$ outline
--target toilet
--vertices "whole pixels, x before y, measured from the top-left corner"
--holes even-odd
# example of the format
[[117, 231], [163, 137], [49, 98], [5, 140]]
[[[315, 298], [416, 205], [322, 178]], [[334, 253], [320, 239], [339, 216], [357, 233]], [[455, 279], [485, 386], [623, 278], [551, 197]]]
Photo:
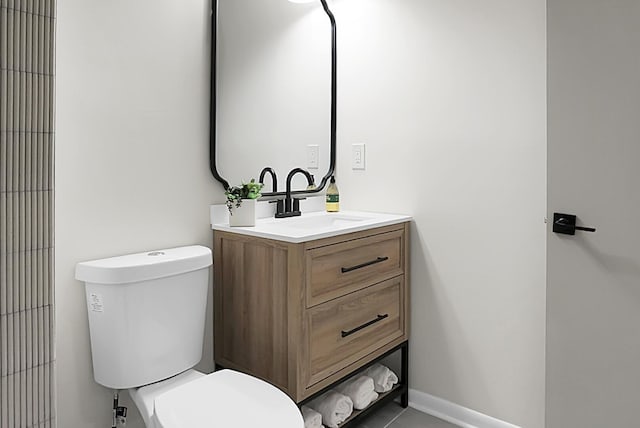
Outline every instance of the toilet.
[[225, 427], [304, 428], [304, 423], [298, 407], [285, 393], [268, 383], [240, 372], [225, 369], [207, 375], [193, 369], [202, 356], [209, 272], [212, 261], [211, 249], [201, 246], [187, 246], [77, 263], [75, 277], [85, 283], [94, 375], [96, 382], [114, 390], [128, 390], [148, 428], [208, 428]]

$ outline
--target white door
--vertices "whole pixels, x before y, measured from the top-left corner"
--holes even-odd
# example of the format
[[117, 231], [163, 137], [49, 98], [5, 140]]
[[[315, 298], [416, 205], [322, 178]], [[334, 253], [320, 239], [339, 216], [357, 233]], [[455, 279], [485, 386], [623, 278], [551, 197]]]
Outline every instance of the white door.
[[[548, 209], [549, 221], [548, 246], [546, 428], [614, 428], [640, 427], [640, 0], [548, 0]], [[578, 224], [596, 228], [595, 233], [579, 231], [573, 236], [556, 234], [550, 230], [554, 212], [578, 215]]]

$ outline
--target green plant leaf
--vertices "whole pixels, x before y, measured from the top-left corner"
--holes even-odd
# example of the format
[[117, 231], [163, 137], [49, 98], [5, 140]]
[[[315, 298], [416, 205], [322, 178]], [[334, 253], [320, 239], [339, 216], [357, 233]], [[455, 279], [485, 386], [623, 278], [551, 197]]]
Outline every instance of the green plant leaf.
[[226, 204], [231, 215], [233, 207], [240, 207], [242, 199], [258, 199], [261, 195], [260, 191], [264, 185], [263, 183], [257, 183], [253, 177], [248, 184], [243, 182], [240, 186], [229, 187], [225, 192], [227, 199]]

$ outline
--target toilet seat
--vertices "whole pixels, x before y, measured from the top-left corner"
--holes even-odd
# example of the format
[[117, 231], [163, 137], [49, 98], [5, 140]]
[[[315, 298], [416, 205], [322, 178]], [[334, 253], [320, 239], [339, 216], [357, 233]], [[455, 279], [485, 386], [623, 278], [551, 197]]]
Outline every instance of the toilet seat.
[[157, 396], [154, 401], [154, 409], [151, 425], [155, 428], [210, 428], [225, 427], [250, 428], [254, 427], [269, 428], [303, 428], [304, 424], [302, 416], [296, 404], [283, 392], [270, 384], [251, 376], [231, 370], [221, 370], [180, 385]]

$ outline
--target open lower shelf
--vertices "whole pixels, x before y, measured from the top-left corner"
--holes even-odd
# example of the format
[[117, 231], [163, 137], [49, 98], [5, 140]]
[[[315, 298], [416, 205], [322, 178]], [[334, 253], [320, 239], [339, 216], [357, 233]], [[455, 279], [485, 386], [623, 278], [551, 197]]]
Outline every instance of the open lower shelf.
[[339, 424], [339, 428], [349, 427], [353, 425], [357, 422], [359, 423], [363, 419], [376, 410], [407, 391], [408, 387], [404, 384], [397, 384], [388, 392], [380, 394], [380, 396], [366, 408], [361, 410], [354, 410], [350, 417], [346, 419], [343, 423]]
[[401, 370], [398, 383], [389, 391], [382, 394], [366, 408], [362, 410], [355, 410], [344, 422], [339, 425], [339, 428], [354, 427], [370, 414], [397, 397], [400, 397], [400, 404], [403, 408], [408, 406], [408, 341], [405, 341], [377, 358], [364, 365], [358, 370], [326, 387], [309, 397], [296, 404], [300, 407], [320, 396], [348, 379], [357, 375], [365, 369], [382, 360], [396, 351], [401, 351]]

